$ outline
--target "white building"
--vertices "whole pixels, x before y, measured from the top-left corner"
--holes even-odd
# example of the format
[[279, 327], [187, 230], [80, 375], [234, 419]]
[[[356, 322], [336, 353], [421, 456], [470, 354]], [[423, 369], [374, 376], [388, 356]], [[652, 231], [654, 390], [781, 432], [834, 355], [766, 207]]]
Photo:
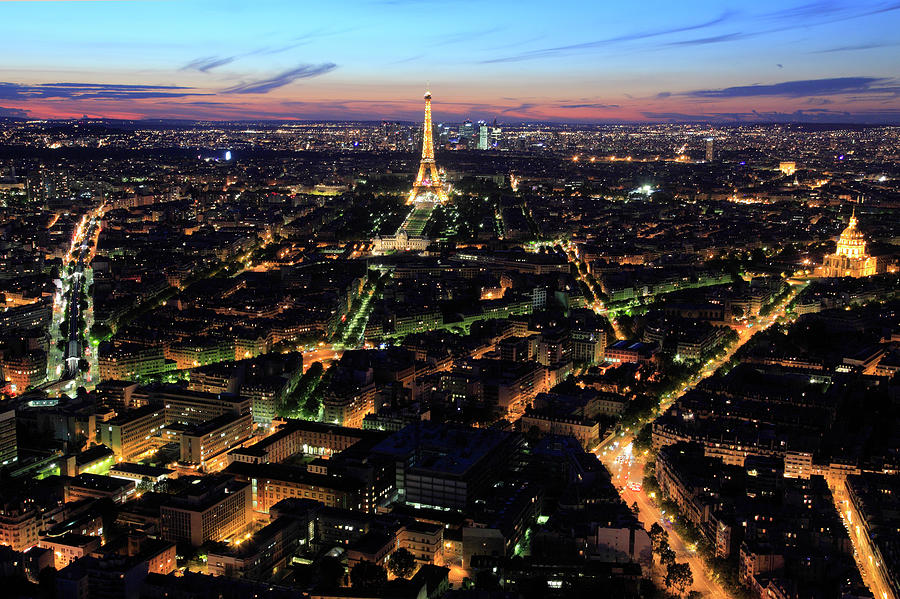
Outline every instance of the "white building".
[[394, 251], [411, 251], [418, 252], [425, 251], [432, 241], [428, 237], [412, 236], [408, 235], [406, 231], [401, 229], [394, 236], [376, 236], [373, 240], [372, 255], [382, 255]]

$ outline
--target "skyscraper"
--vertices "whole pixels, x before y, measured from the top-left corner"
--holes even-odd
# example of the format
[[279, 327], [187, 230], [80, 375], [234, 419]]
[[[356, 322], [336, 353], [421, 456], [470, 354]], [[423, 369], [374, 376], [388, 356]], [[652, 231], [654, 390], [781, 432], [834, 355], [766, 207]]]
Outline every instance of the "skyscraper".
[[473, 138], [475, 130], [472, 121], [466, 119], [460, 126], [459, 130], [459, 134], [460, 142], [464, 140], [469, 140]]
[[496, 148], [500, 146], [500, 142], [502, 131], [501, 127], [497, 125], [496, 119], [495, 119], [492, 126], [490, 134], [490, 146]]
[[705, 158], [707, 162], [711, 162], [715, 159], [714, 146], [714, 142], [713, 138], [706, 138], [706, 145]]
[[477, 150], [487, 150], [489, 147], [489, 136], [488, 127], [486, 123], [480, 121], [478, 129], [478, 135]]

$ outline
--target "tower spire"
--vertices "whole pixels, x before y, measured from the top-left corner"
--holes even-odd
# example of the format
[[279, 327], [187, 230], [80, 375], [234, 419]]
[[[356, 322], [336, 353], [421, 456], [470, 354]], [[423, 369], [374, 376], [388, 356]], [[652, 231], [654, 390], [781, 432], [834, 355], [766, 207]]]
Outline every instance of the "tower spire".
[[433, 136], [431, 110], [431, 90], [427, 87], [424, 95], [425, 105], [423, 131], [422, 154], [420, 163], [416, 178], [407, 203], [413, 203], [420, 200], [429, 200], [443, 202], [447, 200], [447, 195], [437, 169], [434, 156]]

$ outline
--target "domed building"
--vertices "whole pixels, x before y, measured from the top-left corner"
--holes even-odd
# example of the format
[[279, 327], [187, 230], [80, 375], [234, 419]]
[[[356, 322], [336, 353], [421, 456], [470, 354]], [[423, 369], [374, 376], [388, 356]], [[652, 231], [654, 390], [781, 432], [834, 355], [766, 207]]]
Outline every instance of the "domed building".
[[864, 277], [876, 274], [876, 259], [866, 253], [866, 241], [861, 231], [857, 227], [858, 222], [856, 218], [854, 209], [849, 222], [849, 226], [842, 232], [837, 241], [837, 247], [835, 253], [826, 255], [821, 270], [821, 277]]

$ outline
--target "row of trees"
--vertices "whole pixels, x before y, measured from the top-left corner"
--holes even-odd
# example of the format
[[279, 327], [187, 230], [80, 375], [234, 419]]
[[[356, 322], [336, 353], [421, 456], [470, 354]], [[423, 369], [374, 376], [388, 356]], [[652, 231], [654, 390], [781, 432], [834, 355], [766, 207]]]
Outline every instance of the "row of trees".
[[666, 572], [664, 580], [667, 589], [674, 589], [679, 595], [683, 595], [685, 591], [693, 585], [693, 575], [689, 563], [677, 563], [675, 551], [669, 545], [668, 533], [659, 523], [655, 523], [651, 526], [650, 533], [652, 552], [659, 558], [660, 564], [666, 568]]
[[[363, 560], [358, 563], [350, 570], [349, 577], [352, 588], [356, 590], [371, 593], [377, 593], [383, 589], [388, 582], [388, 570], [396, 579], [408, 579], [416, 571], [416, 563], [413, 554], [405, 548], [400, 548], [389, 557], [386, 568], [373, 562]], [[327, 557], [322, 559], [319, 569], [319, 575], [325, 586], [336, 587], [342, 584], [347, 571], [337, 557]]]
[[294, 389], [282, 399], [276, 409], [279, 416], [293, 418], [309, 418], [318, 416], [319, 408], [318, 397], [315, 392], [321, 381], [324, 372], [324, 368], [321, 362], [314, 362], [300, 378]]

